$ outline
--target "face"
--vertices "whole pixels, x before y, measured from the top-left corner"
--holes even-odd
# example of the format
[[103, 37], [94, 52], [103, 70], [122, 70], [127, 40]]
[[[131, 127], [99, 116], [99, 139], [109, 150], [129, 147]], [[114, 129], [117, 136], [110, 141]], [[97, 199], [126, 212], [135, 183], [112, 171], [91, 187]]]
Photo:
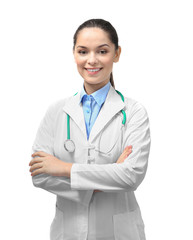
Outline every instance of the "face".
[[74, 50], [74, 56], [78, 71], [84, 80], [84, 86], [87, 93], [89, 94], [93, 92], [107, 84], [110, 79], [110, 75], [112, 71], [114, 62], [118, 62], [121, 52], [121, 48], [115, 51], [115, 46], [110, 40], [106, 32], [99, 28], [84, 28], [78, 33], [77, 40]]

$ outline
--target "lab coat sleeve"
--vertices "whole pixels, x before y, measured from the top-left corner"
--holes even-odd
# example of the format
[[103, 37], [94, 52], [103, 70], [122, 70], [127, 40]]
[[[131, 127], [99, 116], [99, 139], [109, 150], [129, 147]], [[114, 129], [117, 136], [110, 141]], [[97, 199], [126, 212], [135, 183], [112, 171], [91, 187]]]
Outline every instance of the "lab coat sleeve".
[[123, 136], [123, 149], [129, 145], [133, 146], [132, 152], [129, 156], [123, 163], [103, 164], [73, 164], [71, 171], [71, 185], [72, 189], [98, 189], [105, 192], [132, 191], [136, 190], [144, 178], [147, 169], [149, 152], [150, 148], [150, 138], [149, 121], [147, 113], [144, 107], [140, 103], [135, 103], [131, 109], [129, 113], [127, 112], [128, 117]]
[[[40, 175], [33, 176], [32, 179], [34, 186], [48, 191], [52, 193], [67, 199], [78, 202], [87, 206], [89, 203], [92, 196], [93, 191], [89, 191], [73, 190], [71, 188], [70, 179], [66, 177], [59, 177], [51, 176], [47, 174], [38, 174]], [[54, 153], [54, 129], [55, 109], [55, 105], [51, 105], [47, 111], [43, 119], [40, 124], [32, 149], [32, 153], [39, 151], [42, 151], [52, 155], [56, 155]]]

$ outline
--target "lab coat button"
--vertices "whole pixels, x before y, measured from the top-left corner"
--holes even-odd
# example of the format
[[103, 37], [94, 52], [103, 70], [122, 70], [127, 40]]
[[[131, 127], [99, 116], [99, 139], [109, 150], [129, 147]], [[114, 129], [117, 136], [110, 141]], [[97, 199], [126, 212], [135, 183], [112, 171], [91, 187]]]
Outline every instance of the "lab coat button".
[[88, 156], [88, 163], [90, 164], [94, 164], [95, 160], [95, 158], [90, 156]]
[[95, 154], [95, 146], [93, 145], [89, 145], [88, 148], [88, 157], [93, 157]]

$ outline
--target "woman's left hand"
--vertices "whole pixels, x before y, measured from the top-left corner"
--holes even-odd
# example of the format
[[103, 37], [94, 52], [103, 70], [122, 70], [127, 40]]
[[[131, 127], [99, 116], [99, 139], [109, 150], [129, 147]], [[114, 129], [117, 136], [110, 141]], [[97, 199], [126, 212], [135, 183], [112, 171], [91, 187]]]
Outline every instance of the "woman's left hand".
[[71, 168], [73, 164], [71, 163], [67, 163], [62, 161], [50, 154], [43, 152], [36, 152], [32, 154], [33, 159], [30, 161], [29, 166], [31, 166], [30, 170], [29, 171], [31, 172], [31, 176], [36, 176], [36, 175], [44, 173], [47, 174], [54, 176], [63, 176], [70, 177], [70, 174]]

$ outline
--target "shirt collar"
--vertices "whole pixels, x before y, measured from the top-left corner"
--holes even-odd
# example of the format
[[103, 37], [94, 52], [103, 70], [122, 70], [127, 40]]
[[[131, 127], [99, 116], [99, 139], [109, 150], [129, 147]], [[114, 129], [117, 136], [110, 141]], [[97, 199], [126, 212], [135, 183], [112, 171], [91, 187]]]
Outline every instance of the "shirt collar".
[[[109, 81], [106, 85], [93, 93], [91, 95], [100, 107], [101, 107], [103, 103], [104, 103], [107, 96], [108, 92], [110, 88], [110, 83]], [[89, 95], [85, 92], [84, 85], [83, 85], [80, 95], [80, 103], [82, 102], [85, 95], [87, 96]]]

